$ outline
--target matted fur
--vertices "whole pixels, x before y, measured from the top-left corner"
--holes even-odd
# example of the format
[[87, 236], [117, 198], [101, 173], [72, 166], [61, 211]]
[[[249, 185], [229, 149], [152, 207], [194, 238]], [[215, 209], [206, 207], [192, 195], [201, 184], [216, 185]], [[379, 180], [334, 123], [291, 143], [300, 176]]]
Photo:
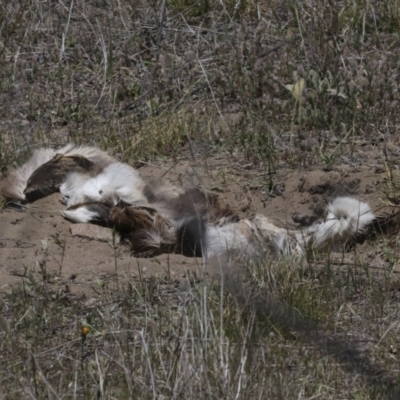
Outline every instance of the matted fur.
[[[112, 208], [110, 212], [110, 223], [121, 233], [129, 238], [132, 250], [138, 255], [142, 250], [145, 255], [169, 251], [190, 256], [202, 256], [202, 246], [194, 242], [198, 233], [196, 228], [190, 229], [189, 219], [194, 219], [203, 222], [220, 224], [240, 220], [228, 206], [221, 206], [216, 196], [206, 194], [198, 188], [185, 190], [181, 189], [177, 190], [179, 194], [175, 197], [175, 201], [171, 201], [171, 195], [164, 200], [158, 195], [153, 197], [153, 201], [147, 206], [138, 206], [122, 201]], [[156, 250], [157, 242], [161, 248]], [[162, 193], [162, 187], [157, 193]]]
[[209, 257], [224, 255], [230, 249], [251, 255], [263, 252], [276, 256], [301, 256], [311, 250], [326, 251], [331, 251], [351, 238], [363, 232], [366, 228], [375, 218], [368, 204], [350, 197], [340, 197], [333, 200], [327, 207], [327, 215], [325, 221], [314, 224], [304, 230], [286, 230], [278, 227], [271, 223], [267, 217], [260, 215], [256, 215], [253, 221], [243, 220], [238, 223], [230, 224], [220, 227], [210, 227], [205, 233], [203, 240], [205, 254]]
[[75, 172], [68, 175], [65, 182], [61, 185], [60, 190], [63, 200], [66, 204], [68, 209], [77, 204], [81, 204], [89, 202], [95, 202], [104, 203], [111, 206], [116, 204], [121, 201], [130, 204], [147, 204], [147, 200], [143, 193], [145, 184], [139, 175], [138, 171], [131, 167], [125, 164], [114, 162], [104, 168], [101, 172], [94, 176], [92, 176]]
[[26, 200], [25, 191], [28, 185], [28, 181], [37, 169], [51, 160], [57, 155], [73, 155], [83, 157], [98, 168], [103, 168], [114, 161], [112, 157], [98, 148], [85, 146], [77, 146], [73, 144], [69, 144], [57, 150], [47, 148], [35, 150], [29, 160], [21, 166], [15, 170], [10, 172], [0, 183], [0, 196], [10, 200], [17, 200], [22, 201]]
[[94, 173], [97, 168], [91, 161], [84, 157], [77, 155], [66, 156], [62, 154], [56, 154], [51, 160], [37, 168], [29, 178], [27, 182], [27, 186], [24, 192], [27, 201], [34, 201], [42, 197], [46, 196], [59, 190], [60, 186], [65, 180], [67, 175], [70, 171], [74, 171], [85, 174], [90, 172]]
[[109, 220], [110, 208], [111, 208], [108, 204], [95, 202], [86, 202], [88, 203], [76, 204], [68, 209], [63, 211], [63, 216], [67, 219], [73, 222], [82, 223], [98, 222], [102, 222], [109, 226]]
[[116, 161], [106, 153], [96, 148], [76, 146], [70, 144], [58, 150], [43, 149], [35, 151], [30, 160], [7, 176], [0, 184], [0, 194], [9, 199], [26, 200], [25, 193], [37, 193], [45, 195], [59, 188], [66, 208], [62, 214], [68, 219], [77, 222], [103, 222], [114, 227], [131, 242], [132, 251], [137, 255], [152, 255], [167, 252], [177, 252], [188, 256], [221, 257], [233, 252], [251, 257], [269, 255], [273, 257], [290, 256], [302, 256], [315, 249], [321, 251], [335, 250], [340, 244], [361, 233], [376, 218], [367, 204], [351, 197], [338, 197], [328, 205], [325, 220], [302, 230], [287, 230], [276, 226], [265, 216], [257, 215], [251, 220], [238, 218], [234, 211], [220, 203], [218, 196], [196, 188], [182, 189], [167, 182], [153, 181], [145, 182], [134, 168]]
[[[367, 204], [356, 199], [348, 197], [340, 197], [328, 204], [326, 220], [320, 223], [316, 223], [305, 229], [299, 230], [287, 230], [276, 226], [266, 217], [262, 215], [257, 215], [251, 220], [245, 219], [241, 220], [220, 218], [221, 219], [207, 217], [216, 213], [211, 207], [207, 212], [188, 215], [177, 221], [173, 221], [176, 231], [177, 242], [176, 249], [185, 255], [204, 256], [208, 258], [216, 256], [223, 256], [230, 252], [242, 254], [251, 257], [269, 254], [268, 255], [273, 257], [290, 256], [303, 256], [308, 252], [315, 250], [327, 252], [335, 249], [344, 244], [351, 238], [363, 232], [368, 225], [376, 218]], [[130, 229], [134, 230], [134, 223]]]
[[328, 205], [326, 218], [323, 223], [312, 225], [308, 231], [308, 238], [306, 245], [312, 245], [319, 249], [330, 250], [334, 250], [339, 241], [347, 241], [354, 236], [363, 232], [367, 226], [371, 224], [375, 217], [368, 204], [350, 197], [338, 197]]
[[131, 250], [135, 255], [148, 256], [153, 256], [159, 254], [176, 252], [176, 237], [175, 228], [172, 222], [166, 219], [156, 210], [150, 207], [135, 207], [122, 202], [110, 210], [110, 221], [117, 231], [118, 231], [131, 242]]
[[185, 192], [183, 188], [179, 188], [167, 181], [163, 181], [155, 179], [150, 179], [146, 184], [143, 190], [143, 192], [149, 203], [149, 204], [153, 204], [160, 201], [175, 200], [181, 195]]
[[[216, 194], [203, 191], [199, 188], [189, 188], [185, 190], [181, 188], [177, 188], [173, 197], [169, 196], [164, 198], [160, 195], [164, 192], [162, 183], [158, 191], [159, 195], [152, 197], [151, 205], [167, 218], [175, 222], [173, 224], [181, 224], [182, 220], [194, 218], [192, 217], [207, 218], [208, 223], [214, 223], [224, 218], [228, 222], [238, 221], [239, 219], [235, 212], [227, 205], [223, 205]], [[171, 193], [171, 184], [167, 184], [168, 190]]]

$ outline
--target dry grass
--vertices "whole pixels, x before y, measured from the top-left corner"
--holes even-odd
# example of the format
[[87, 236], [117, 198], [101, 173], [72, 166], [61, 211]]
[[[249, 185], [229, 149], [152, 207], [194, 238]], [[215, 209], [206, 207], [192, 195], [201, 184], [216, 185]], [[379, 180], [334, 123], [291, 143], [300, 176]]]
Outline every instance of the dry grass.
[[23, 394], [33, 398], [51, 397], [86, 398], [286, 398], [320, 396], [324, 398], [396, 398], [398, 307], [397, 287], [392, 286], [389, 274], [382, 280], [375, 279], [365, 266], [353, 266], [345, 273], [340, 273], [328, 264], [318, 269], [305, 265], [301, 269], [284, 262], [278, 266], [240, 266], [240, 272], [230, 269], [224, 276], [223, 284], [206, 282], [201, 279], [183, 286], [170, 281], [147, 279], [133, 280], [119, 290], [100, 287], [95, 301], [49, 290], [45, 283], [36, 282], [33, 276], [20, 288], [3, 299], [1, 323], [2, 386], [7, 399]]
[[[71, 142], [95, 143], [133, 164], [148, 161], [155, 157], [181, 158], [195, 151], [203, 157], [221, 151], [241, 157], [270, 175], [270, 189], [277, 166], [331, 168], [342, 163], [357, 163], [360, 146], [382, 146], [389, 170], [396, 170], [393, 146], [398, 146], [399, 106], [399, 4], [398, 0], [349, 2], [210, 0], [60, 1], [21, 1], [0, 4], [0, 164], [3, 174], [34, 147]], [[237, 265], [218, 282], [207, 282], [201, 275], [183, 285], [143, 277], [116, 287], [99, 285], [95, 302], [65, 293], [53, 293], [47, 283], [30, 273], [22, 286], [2, 296], [0, 322], [1, 398], [119, 398], [312, 399], [397, 399], [400, 395], [398, 377], [399, 287], [391, 268], [377, 275], [354, 252], [348, 265], [327, 258], [317, 264], [292, 265], [289, 261], [268, 265]], [[398, 262], [396, 247], [381, 240], [374, 244], [385, 251], [392, 267]]]

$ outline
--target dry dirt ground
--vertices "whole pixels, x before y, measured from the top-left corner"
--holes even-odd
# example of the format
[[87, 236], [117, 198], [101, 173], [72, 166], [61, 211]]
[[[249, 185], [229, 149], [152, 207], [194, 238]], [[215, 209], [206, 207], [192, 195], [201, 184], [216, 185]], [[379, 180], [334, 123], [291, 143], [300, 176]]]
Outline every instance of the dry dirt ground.
[[[15, 284], [33, 277], [38, 280], [45, 279], [53, 290], [90, 295], [95, 293], [99, 286], [115, 281], [116, 275], [121, 283], [129, 276], [145, 275], [158, 278], [168, 277], [179, 281], [202, 269], [202, 261], [177, 255], [165, 255], [155, 258], [136, 258], [131, 256], [127, 245], [119, 243], [117, 237], [114, 246], [111, 229], [96, 227], [86, 229], [64, 220], [60, 212], [62, 207], [58, 193], [20, 208], [7, 208], [0, 210], [0, 281], [3, 290], [8, 290]], [[201, 184], [208, 190], [214, 191], [244, 217], [250, 217], [257, 212], [269, 216], [277, 225], [294, 227], [309, 223], [322, 216], [325, 205], [337, 195], [351, 195], [367, 201], [379, 215], [382, 206], [381, 186], [387, 176], [379, 155], [371, 157], [360, 165], [343, 165], [328, 171], [295, 171], [281, 168], [273, 177], [275, 185], [271, 192], [267, 188], [268, 175], [262, 173], [251, 165], [245, 165], [222, 156], [210, 157], [203, 163], [198, 161], [196, 168], [188, 161], [168, 162], [162, 161], [142, 166], [139, 170], [144, 177], [168, 179], [177, 184]], [[356, 245], [357, 256], [365, 260], [371, 268], [377, 271], [384, 269], [386, 260], [370, 243]]]

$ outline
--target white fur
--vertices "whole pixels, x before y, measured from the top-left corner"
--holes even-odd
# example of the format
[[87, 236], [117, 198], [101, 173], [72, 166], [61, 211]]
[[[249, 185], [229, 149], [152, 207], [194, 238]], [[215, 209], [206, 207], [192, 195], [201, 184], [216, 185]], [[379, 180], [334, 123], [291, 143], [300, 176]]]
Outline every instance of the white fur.
[[94, 211], [90, 210], [89, 210], [87, 206], [84, 205], [76, 209], [70, 210], [64, 210], [63, 212], [63, 216], [67, 219], [74, 222], [87, 223], [99, 220], [99, 214]]
[[253, 256], [257, 254], [258, 244], [258, 238], [254, 230], [254, 226], [250, 221], [245, 219], [239, 222], [221, 226], [211, 226], [207, 227], [204, 248], [203, 252], [205, 257], [208, 258], [216, 256], [220, 256], [233, 251], [236, 253], [250, 255], [248, 256]]
[[99, 174], [94, 177], [87, 178], [84, 174], [77, 177], [77, 174], [71, 174], [67, 179], [61, 190], [62, 194], [70, 197], [67, 203], [68, 207], [87, 201], [98, 202], [102, 203], [105, 199], [114, 198], [113, 205], [117, 204], [121, 200], [127, 203], [132, 204], [147, 201], [143, 193], [144, 183], [136, 170], [127, 165], [120, 163], [112, 163]]
[[56, 154], [73, 155], [79, 155], [84, 157], [91, 161], [95, 166], [103, 168], [113, 162], [115, 160], [106, 153], [94, 147], [82, 146], [77, 146], [73, 144], [69, 144], [58, 150], [48, 149], [45, 148], [34, 151], [30, 159], [24, 164], [9, 174], [5, 179], [0, 182], [0, 195], [1, 195], [9, 199], [19, 200], [23, 201], [25, 198], [24, 190], [26, 189], [28, 180], [35, 170], [52, 159]]
[[[303, 230], [288, 230], [277, 227], [264, 216], [258, 215], [251, 221], [246, 219], [233, 223], [222, 222], [215, 225], [207, 225], [203, 239], [203, 253], [206, 258], [225, 255], [232, 251], [249, 256], [261, 255], [268, 253], [277, 256], [302, 256], [308, 251], [314, 249], [325, 251], [335, 250], [338, 245], [363, 231], [375, 218], [368, 204], [350, 197], [338, 197], [328, 205], [326, 219]], [[58, 150], [44, 149], [36, 150], [26, 163], [8, 175], [0, 184], [0, 194], [7, 198], [25, 200], [24, 192], [29, 178], [36, 169], [53, 158], [56, 154], [79, 155], [86, 158], [94, 164], [94, 168], [88, 173], [70, 172], [60, 188], [62, 200], [67, 207], [63, 214], [68, 219], [78, 222], [88, 222], [107, 218], [108, 208], [116, 205], [121, 201], [134, 206], [147, 206], [148, 202], [144, 192], [145, 184], [137, 170], [125, 164], [117, 162], [105, 152], [93, 147], [77, 146], [70, 144]], [[189, 217], [184, 215], [176, 215], [180, 208], [171, 206], [171, 201], [178, 200], [182, 190], [167, 184], [161, 184], [153, 189], [153, 196], [158, 199], [151, 205], [163, 218], [167, 220], [178, 230], [182, 220]], [[155, 237], [151, 242], [158, 243]], [[99, 204], [107, 207], [98, 207]]]
[[[252, 222], [245, 220], [220, 227], [207, 227], [205, 242], [205, 257], [222, 256], [233, 250], [250, 256], [267, 252], [276, 256], [303, 256], [307, 250], [312, 249], [323, 251], [335, 250], [339, 244], [362, 232], [375, 218], [368, 204], [349, 197], [338, 197], [327, 206], [327, 216], [325, 221], [311, 226], [303, 231], [291, 231], [280, 228], [271, 223], [266, 216], [257, 215]], [[249, 228], [245, 229], [243, 223], [247, 224]]]
[[62, 196], [61, 200], [63, 204], [68, 205], [68, 201], [69, 203], [80, 191], [82, 186], [91, 178], [89, 174], [78, 173], [76, 172], [72, 172], [67, 175], [65, 182], [60, 186], [60, 192]]
[[[63, 213], [69, 220], [73, 214], [74, 221], [81, 222], [90, 222], [89, 214], [86, 212], [79, 213], [79, 208], [72, 211], [67, 210], [75, 205], [89, 203], [97, 202], [110, 206], [116, 205], [119, 201], [123, 201], [129, 204], [147, 204], [147, 200], [143, 193], [145, 184], [136, 170], [125, 164], [115, 162], [106, 167], [103, 171], [94, 177], [89, 177], [84, 174], [79, 174], [75, 173], [68, 175], [66, 182], [62, 185], [60, 189], [63, 199], [66, 203], [68, 209]], [[92, 220], [97, 220], [100, 216], [91, 212]], [[81, 215], [83, 219], [79, 219]]]
[[339, 240], [348, 240], [353, 236], [363, 231], [375, 218], [368, 204], [350, 197], [338, 197], [331, 202], [328, 206], [326, 220], [321, 223], [311, 227], [309, 231], [311, 235], [310, 239], [315, 247], [319, 248], [327, 246], [330, 248], [336, 245]]
[[[77, 204], [94, 202], [103, 203], [109, 206], [115, 205], [121, 200], [131, 204], [146, 203], [148, 199], [143, 195], [144, 183], [135, 169], [125, 164], [117, 162], [106, 153], [94, 147], [82, 146], [77, 146], [73, 144], [69, 144], [57, 150], [49, 149], [36, 150], [28, 161], [20, 167], [10, 173], [5, 179], [0, 182], [0, 194], [8, 199], [25, 200], [24, 190], [26, 189], [28, 180], [35, 170], [52, 159], [57, 154], [62, 154], [66, 156], [78, 155], [86, 158], [95, 165], [93, 170], [99, 171], [96, 176], [92, 176], [88, 173], [82, 173], [72, 172], [68, 174], [65, 181], [61, 184], [60, 191], [62, 195], [62, 201], [69, 208]], [[83, 210], [75, 209], [66, 211], [64, 215], [74, 221], [87, 222], [97, 219], [101, 216], [84, 208]]]

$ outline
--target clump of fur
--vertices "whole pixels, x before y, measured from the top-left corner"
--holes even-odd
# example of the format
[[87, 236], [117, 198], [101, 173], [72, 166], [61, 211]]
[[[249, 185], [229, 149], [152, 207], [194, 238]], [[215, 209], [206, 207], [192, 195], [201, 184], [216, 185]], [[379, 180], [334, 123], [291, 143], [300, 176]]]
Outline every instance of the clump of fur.
[[67, 176], [66, 181], [60, 186], [60, 191], [68, 208], [78, 203], [91, 202], [106, 202], [112, 199], [115, 204], [121, 201], [131, 204], [146, 202], [146, 199], [143, 193], [144, 183], [136, 170], [129, 166], [121, 163], [114, 162], [106, 167], [99, 173], [93, 177], [75, 172]]
[[8, 199], [32, 201], [59, 189], [66, 208], [62, 214], [73, 222], [102, 222], [113, 227], [130, 241], [134, 255], [151, 255], [175, 252], [188, 256], [219, 257], [234, 253], [252, 257], [267, 254], [274, 257], [288, 256], [302, 256], [312, 250], [327, 251], [334, 250], [342, 243], [361, 233], [376, 219], [368, 204], [350, 197], [338, 197], [328, 205], [325, 220], [302, 230], [287, 230], [276, 226], [265, 216], [257, 215], [251, 220], [239, 218], [228, 206], [221, 205], [217, 195], [195, 188], [183, 189], [166, 182], [153, 181], [145, 182], [134, 168], [116, 161], [107, 154], [97, 148], [68, 145], [58, 150], [43, 149], [35, 151], [30, 160], [7, 176], [0, 184], [0, 194]]
[[[45, 174], [40, 177], [39, 169], [49, 162], [54, 158], [59, 159], [63, 156], [80, 157], [81, 162], [88, 164], [100, 170], [115, 161], [108, 154], [94, 147], [81, 146], [77, 146], [73, 144], [69, 144], [57, 150], [49, 149], [40, 149], [34, 151], [30, 159], [24, 164], [15, 170], [9, 173], [0, 183], [0, 195], [9, 200], [25, 201], [26, 197], [25, 192], [32, 182], [36, 180], [35, 184], [38, 184], [38, 175], [41, 183], [50, 186], [54, 186], [58, 189], [67, 173], [71, 170], [76, 170], [79, 165], [65, 165], [62, 170], [58, 170], [58, 175], [63, 177], [56, 182], [48, 176], [46, 178], [46, 173], [51, 175], [57, 170], [54, 164]], [[45, 195], [52, 191], [41, 187]], [[32, 200], [36, 199], [35, 195]]]
[[375, 217], [368, 204], [350, 197], [338, 197], [331, 202], [327, 208], [327, 214], [324, 222], [311, 226], [308, 230], [307, 240], [305, 245], [309, 247], [311, 246], [325, 251], [334, 250], [340, 242], [346, 242], [353, 237], [364, 232], [367, 226], [371, 224]]
[[225, 218], [228, 221], [235, 221], [239, 220], [238, 216], [229, 206], [221, 204], [217, 195], [213, 193], [207, 192], [198, 188], [191, 188], [185, 189], [174, 186], [167, 182], [153, 182], [151, 188], [148, 183], [145, 188], [144, 192], [149, 203], [161, 213], [176, 223], [180, 223], [185, 219], [191, 219], [195, 217], [206, 218], [210, 224]]
[[164, 187], [161, 182], [153, 192], [148, 186], [146, 190], [148, 206], [136, 205], [122, 200], [110, 210], [110, 221], [116, 229], [127, 236], [131, 243], [132, 251], [138, 254], [140, 248], [147, 254], [155, 252], [156, 242], [160, 247], [157, 253], [167, 251], [190, 256], [203, 256], [203, 246], [196, 240], [203, 235], [202, 231], [208, 224], [219, 223], [226, 223], [226, 221], [238, 221], [239, 219], [229, 207], [221, 205], [216, 195], [208, 194], [197, 188], [186, 189], [177, 188], [174, 194], [171, 184], [166, 185], [165, 190], [168, 194], [163, 198]]
[[149, 207], [142, 207], [132, 206], [124, 202], [122, 202], [110, 209], [110, 223], [126, 238], [131, 242], [131, 249], [134, 254], [145, 256], [153, 256], [158, 254], [175, 252], [176, 248], [175, 232], [175, 228], [172, 222], [163, 217], [156, 209]]
[[325, 221], [311, 225], [308, 229], [300, 230], [286, 230], [278, 227], [271, 223], [267, 217], [258, 214], [252, 221], [243, 220], [238, 223], [229, 224], [221, 227], [213, 227], [208, 229], [201, 241], [204, 245], [204, 252], [207, 257], [221, 256], [231, 249], [251, 255], [262, 252], [266, 252], [274, 256], [303, 256], [308, 250], [328, 251], [335, 250], [341, 243], [345, 243], [351, 238], [363, 232], [366, 228], [375, 218], [368, 204], [350, 197], [338, 197], [327, 206], [327, 215]]

